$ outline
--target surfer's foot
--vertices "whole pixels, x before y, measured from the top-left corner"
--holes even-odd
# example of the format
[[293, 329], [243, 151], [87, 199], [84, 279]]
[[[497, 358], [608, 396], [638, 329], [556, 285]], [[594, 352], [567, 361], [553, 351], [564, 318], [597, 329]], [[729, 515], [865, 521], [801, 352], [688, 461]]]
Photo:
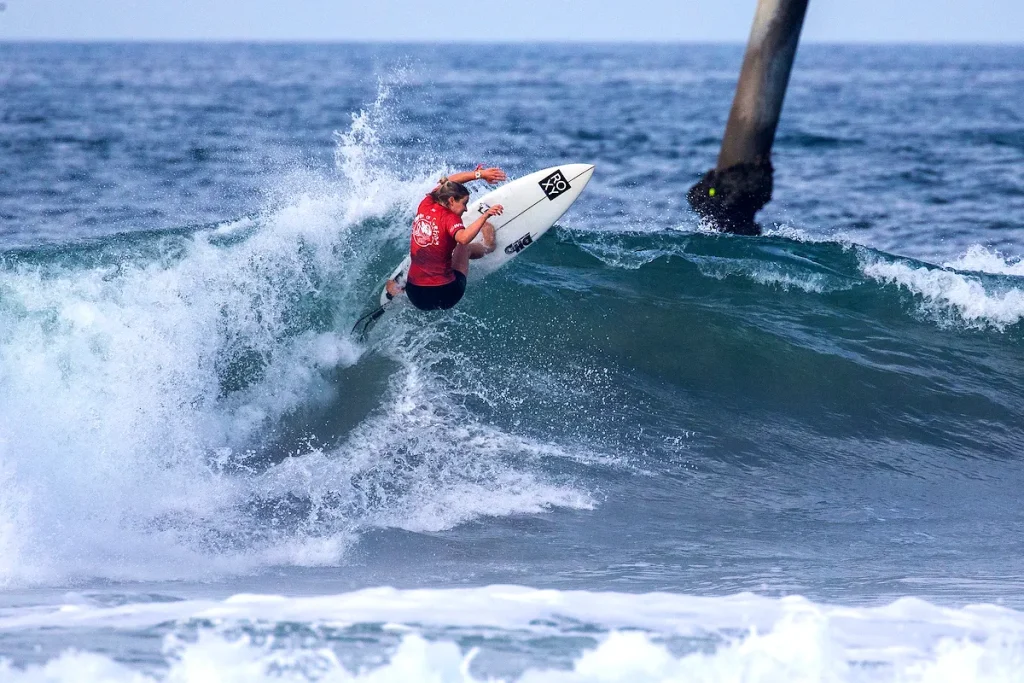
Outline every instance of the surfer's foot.
[[396, 297], [405, 290], [399, 286], [395, 280], [387, 280], [385, 287], [387, 293], [390, 298]]

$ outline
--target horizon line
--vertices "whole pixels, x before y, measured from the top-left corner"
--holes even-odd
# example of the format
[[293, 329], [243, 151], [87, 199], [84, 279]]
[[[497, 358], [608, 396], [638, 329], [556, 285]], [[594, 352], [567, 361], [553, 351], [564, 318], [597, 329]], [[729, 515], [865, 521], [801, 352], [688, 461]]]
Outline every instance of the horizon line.
[[[577, 39], [573, 38], [559, 39], [520, 40], [516, 39], [500, 40], [461, 39], [455, 40], [403, 39], [303, 38], [183, 38], [179, 37], [157, 38], [93, 37], [60, 38], [52, 37], [0, 37], [0, 44], [172, 44], [185, 45], [194, 44], [229, 45], [236, 44], [259, 45], [353, 45], [380, 46], [387, 45], [428, 46], [451, 45], [581, 45], [740, 46], [747, 45], [747, 40], [651, 39]], [[801, 40], [799, 45], [860, 46], [936, 46], [1019, 47], [1024, 46], [1024, 41], [982, 40], [942, 40], [920, 39], [886, 40], [864, 39], [841, 39], [831, 40], [810, 38]]]

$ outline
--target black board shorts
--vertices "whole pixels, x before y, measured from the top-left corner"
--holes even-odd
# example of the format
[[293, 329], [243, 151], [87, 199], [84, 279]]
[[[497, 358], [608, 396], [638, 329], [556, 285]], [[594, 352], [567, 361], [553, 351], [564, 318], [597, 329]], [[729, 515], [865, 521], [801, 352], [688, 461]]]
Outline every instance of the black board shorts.
[[405, 290], [410, 301], [417, 309], [424, 310], [449, 309], [456, 305], [464, 295], [466, 286], [466, 276], [458, 271], [454, 271], [455, 279], [451, 282], [444, 285], [434, 286], [422, 286], [406, 283]]

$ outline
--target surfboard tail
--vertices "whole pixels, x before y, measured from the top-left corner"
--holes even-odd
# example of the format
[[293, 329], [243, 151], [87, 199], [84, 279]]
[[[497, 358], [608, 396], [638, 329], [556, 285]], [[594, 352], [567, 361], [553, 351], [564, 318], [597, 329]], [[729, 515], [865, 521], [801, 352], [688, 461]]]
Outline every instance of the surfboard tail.
[[359, 318], [354, 325], [350, 334], [356, 335], [359, 340], [364, 341], [373, 325], [384, 313], [387, 308], [384, 306], [380, 306]]

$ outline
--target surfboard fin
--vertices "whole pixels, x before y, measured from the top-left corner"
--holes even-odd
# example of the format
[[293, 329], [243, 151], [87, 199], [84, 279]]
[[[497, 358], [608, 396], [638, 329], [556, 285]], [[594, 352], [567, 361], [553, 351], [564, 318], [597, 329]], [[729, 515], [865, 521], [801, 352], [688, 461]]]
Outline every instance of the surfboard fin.
[[[384, 306], [379, 306], [374, 310], [364, 315], [357, 320], [352, 329], [352, 334], [356, 335], [360, 341], [364, 340], [375, 322], [383, 315], [386, 310]], [[360, 325], [363, 328], [360, 330]]]

